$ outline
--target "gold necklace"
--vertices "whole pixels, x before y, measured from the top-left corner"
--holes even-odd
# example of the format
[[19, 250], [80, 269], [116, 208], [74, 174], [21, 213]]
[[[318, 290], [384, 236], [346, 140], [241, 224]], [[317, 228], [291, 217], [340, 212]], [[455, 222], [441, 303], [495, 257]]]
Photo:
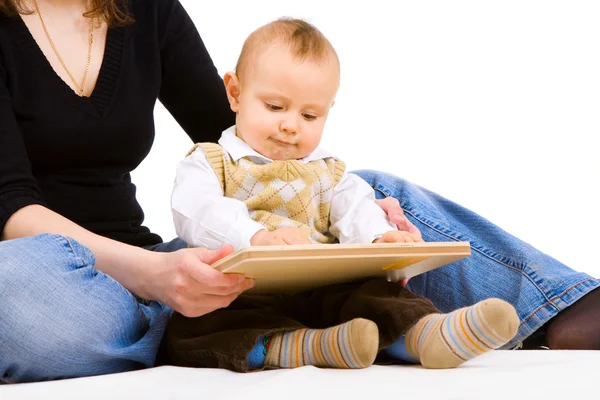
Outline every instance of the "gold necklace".
[[79, 96], [83, 96], [88, 73], [91, 63], [91, 57], [93, 42], [93, 22], [90, 22], [89, 35], [89, 46], [86, 66], [81, 84], [78, 83], [66, 65], [59, 53], [50, 35], [44, 20], [41, 13], [38, 5], [37, 0], [33, 0], [34, 5], [36, 12], [38, 15], [45, 33], [50, 44], [60, 63], [68, 75], [78, 91]]

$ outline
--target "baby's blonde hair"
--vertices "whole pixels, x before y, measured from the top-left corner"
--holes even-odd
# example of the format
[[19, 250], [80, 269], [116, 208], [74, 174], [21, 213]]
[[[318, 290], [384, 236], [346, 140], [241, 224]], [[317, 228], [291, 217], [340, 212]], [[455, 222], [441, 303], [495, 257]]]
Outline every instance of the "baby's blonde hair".
[[339, 60], [335, 50], [327, 38], [313, 25], [303, 20], [284, 17], [262, 26], [251, 33], [244, 43], [236, 65], [235, 71], [239, 79], [242, 80], [251, 59], [260, 53], [261, 49], [268, 45], [275, 43], [280, 43], [288, 46], [294, 57], [300, 59], [301, 61], [308, 60], [319, 63], [333, 61], [336, 65], [339, 73]]

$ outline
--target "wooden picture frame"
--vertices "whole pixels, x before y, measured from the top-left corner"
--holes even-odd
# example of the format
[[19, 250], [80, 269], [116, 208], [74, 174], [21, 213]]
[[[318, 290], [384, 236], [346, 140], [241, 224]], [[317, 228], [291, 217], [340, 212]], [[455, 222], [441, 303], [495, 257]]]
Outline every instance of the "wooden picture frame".
[[260, 294], [302, 291], [322, 286], [352, 281], [372, 277], [384, 277], [391, 281], [398, 281], [415, 276], [469, 256], [471, 254], [469, 242], [420, 242], [416, 243], [339, 244], [325, 245], [321, 244], [278, 246], [260, 246], [245, 248], [226, 257], [213, 264], [214, 268], [224, 273], [239, 273], [255, 280], [255, 287], [244, 293]]

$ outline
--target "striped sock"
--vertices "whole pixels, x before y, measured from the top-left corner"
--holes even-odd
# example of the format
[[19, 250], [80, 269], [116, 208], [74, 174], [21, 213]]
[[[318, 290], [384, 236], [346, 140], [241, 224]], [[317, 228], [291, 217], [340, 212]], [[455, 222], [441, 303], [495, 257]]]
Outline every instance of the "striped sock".
[[377, 325], [369, 320], [359, 318], [327, 329], [300, 329], [295, 331], [275, 334], [271, 336], [267, 349], [265, 365], [282, 368], [293, 368], [308, 365], [320, 367], [341, 368], [365, 368], [372, 364], [378, 352], [379, 338]]
[[432, 314], [424, 317], [407, 332], [405, 339], [406, 348], [411, 356], [419, 360], [425, 368], [453, 368], [472, 358], [491, 350], [497, 349], [513, 338], [517, 331], [519, 324], [519, 319], [513, 306], [503, 300], [491, 298], [480, 302], [470, 307], [460, 309], [448, 314]]

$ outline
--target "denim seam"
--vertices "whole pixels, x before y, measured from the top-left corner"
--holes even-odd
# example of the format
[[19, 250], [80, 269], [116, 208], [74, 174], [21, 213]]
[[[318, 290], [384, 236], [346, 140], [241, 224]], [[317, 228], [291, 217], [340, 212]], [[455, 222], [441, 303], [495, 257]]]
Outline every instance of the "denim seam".
[[577, 287], [577, 286], [582, 285], [590, 281], [595, 280], [595, 278], [590, 278], [583, 281], [574, 284], [569, 287], [560, 294], [555, 296], [551, 299], [550, 299], [544, 304], [539, 307], [535, 310], [526, 318], [521, 322], [520, 326], [525, 324], [528, 321], [538, 312], [542, 309], [551, 304], [558, 312], [562, 311], [553, 302], [558, 299], [562, 299], [566, 294]]
[[85, 261], [82, 257], [77, 254], [71, 242], [65, 236], [58, 234], [50, 234], [53, 239], [63, 245], [67, 250], [70, 254], [70, 256], [76, 260], [79, 266], [84, 266], [86, 265]]
[[[505, 266], [518, 272], [529, 280], [544, 298], [548, 302], [545, 304], [552, 303], [546, 294], [534, 280], [531, 276], [524, 271], [526, 266], [519, 268], [509, 264], [477, 248], [470, 244], [470, 248], [487, 258]], [[447, 237], [455, 241], [460, 241], [460, 240], [447, 233], [440, 230], [427, 221], [424, 220], [411, 211], [403, 208], [404, 212], [409, 214], [424, 225], [425, 225], [442, 235]], [[387, 190], [383, 187], [374, 188], [385, 196], [388, 197], [392, 197], [392, 193], [387, 193]], [[552, 305], [559, 311], [560, 311], [553, 303]]]
[[[87, 266], [91, 267], [95, 269], [96, 261], [95, 256], [91, 250], [85, 246], [81, 245], [85, 248], [81, 250], [85, 253], [89, 253], [90, 262], [88, 263], [83, 256], [78, 256], [82, 262], [81, 265], [83, 266]], [[75, 254], [75, 250], [73, 246], [72, 239], [65, 237], [65, 239], [68, 243], [71, 248], [71, 249]]]
[[[91, 263], [87, 263], [85, 259], [81, 256], [78, 256], [73, 246], [72, 239], [61, 235], [54, 235], [58, 241], [64, 241], [69, 246], [71, 254], [75, 259], [79, 261], [78, 267], [88, 267], [92, 269], [94, 276], [97, 276], [101, 271], [97, 270], [95, 266], [96, 262], [95, 256], [91, 250], [86, 247], [83, 251], [88, 250]], [[131, 298], [137, 303], [139, 303], [136, 297], [127, 289], [117, 281], [109, 275], [102, 272], [101, 277], [106, 280], [112, 285], [126, 291]], [[142, 315], [147, 318], [142, 311]], [[149, 324], [149, 320], [147, 323]]]

